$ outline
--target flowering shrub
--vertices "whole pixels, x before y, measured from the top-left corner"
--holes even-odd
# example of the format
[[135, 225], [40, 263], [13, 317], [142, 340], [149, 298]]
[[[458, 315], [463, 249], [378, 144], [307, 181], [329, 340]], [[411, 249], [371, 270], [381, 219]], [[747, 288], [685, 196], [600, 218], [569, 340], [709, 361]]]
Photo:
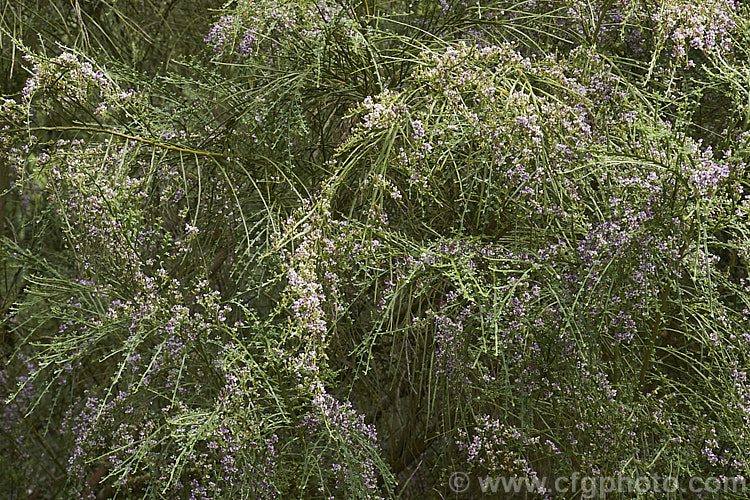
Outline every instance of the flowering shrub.
[[734, 0], [724, 0], [697, 4], [685, 2], [667, 2], [659, 13], [655, 15], [655, 23], [659, 28], [658, 33], [674, 42], [672, 52], [674, 56], [684, 59], [687, 55], [687, 48], [701, 50], [708, 54], [725, 54], [732, 51], [732, 34], [736, 28], [735, 15], [737, 8]]
[[[555, 477], [663, 476], [744, 478], [749, 475], [750, 253], [748, 178], [748, 12], [733, 2], [495, 2], [345, 3], [268, 1], [227, 3], [167, 56], [133, 34], [152, 22], [144, 15], [101, 35], [110, 18], [92, 6], [78, 7], [80, 38], [61, 25], [35, 41], [13, 38], [13, 50], [24, 56], [1, 68], [28, 74], [0, 100], [0, 243], [3, 271], [0, 317], [4, 409], [0, 491], [10, 496], [107, 498], [468, 498], [481, 494], [478, 478], [503, 476], [543, 485], [532, 494], [552, 499]], [[455, 471], [469, 474], [470, 489], [462, 494], [450, 480]], [[112, 48], [133, 39], [127, 58]], [[24, 16], [38, 20], [45, 12], [26, 9]]]

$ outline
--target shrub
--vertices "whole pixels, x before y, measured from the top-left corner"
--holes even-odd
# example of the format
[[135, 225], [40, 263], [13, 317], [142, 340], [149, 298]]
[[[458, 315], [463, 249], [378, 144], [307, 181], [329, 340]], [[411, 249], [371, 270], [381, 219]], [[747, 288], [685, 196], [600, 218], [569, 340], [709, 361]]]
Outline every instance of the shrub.
[[[690, 477], [743, 478], [748, 474], [748, 259], [746, 10], [730, 2], [670, 2], [370, 3], [239, 1], [212, 12], [213, 20], [190, 29], [182, 2], [157, 30], [145, 11], [126, 23], [137, 2], [78, 11], [74, 28], [58, 19], [34, 44], [14, 35], [28, 18], [37, 24], [43, 12], [26, 5], [2, 27], [29, 76], [0, 103], [2, 165], [3, 333], [5, 418], [2, 463], [11, 470], [0, 486], [9, 495], [162, 498], [369, 498], [458, 496], [452, 474], [468, 473], [468, 497], [483, 494], [488, 477], [526, 479], [530, 496], [554, 497], [557, 478]], [[152, 44], [178, 25], [191, 35], [170, 50]], [[139, 31], [126, 54], [114, 50]], [[18, 70], [16, 59], [3, 58], [3, 68]], [[569, 495], [592, 493], [579, 483]]]

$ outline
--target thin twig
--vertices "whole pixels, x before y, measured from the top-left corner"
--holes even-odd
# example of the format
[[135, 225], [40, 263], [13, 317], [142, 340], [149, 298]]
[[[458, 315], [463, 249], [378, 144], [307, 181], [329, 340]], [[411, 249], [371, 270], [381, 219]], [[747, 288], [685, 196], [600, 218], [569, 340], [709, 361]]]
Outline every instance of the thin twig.
[[36, 131], [53, 131], [76, 130], [94, 133], [104, 133], [152, 145], [166, 149], [199, 155], [225, 157], [229, 156], [222, 153], [194, 150], [177, 146], [162, 143], [140, 137], [127, 134], [109, 129], [83, 126], [47, 127], [40, 126], [20, 129], [10, 129], [5, 132]]

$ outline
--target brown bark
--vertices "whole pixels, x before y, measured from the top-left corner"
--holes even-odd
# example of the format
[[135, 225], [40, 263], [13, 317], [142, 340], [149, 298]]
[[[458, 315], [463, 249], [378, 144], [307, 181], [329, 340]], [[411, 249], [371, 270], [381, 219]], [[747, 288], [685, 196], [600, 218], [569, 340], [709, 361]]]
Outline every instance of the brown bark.
[[7, 162], [0, 160], [0, 237], [5, 236], [5, 227], [6, 213], [5, 209], [6, 203], [6, 196], [9, 189], [9, 182], [10, 170]]

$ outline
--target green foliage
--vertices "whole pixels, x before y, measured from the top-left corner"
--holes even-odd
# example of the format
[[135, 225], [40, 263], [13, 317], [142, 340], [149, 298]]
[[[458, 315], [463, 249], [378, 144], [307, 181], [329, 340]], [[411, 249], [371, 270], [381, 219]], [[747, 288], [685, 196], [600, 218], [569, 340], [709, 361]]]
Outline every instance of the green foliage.
[[[748, 201], [748, 13], [730, 0], [688, 1], [390, 2], [237, 1], [225, 3], [110, 1], [78, 2], [5, 2], [0, 27], [0, 69], [7, 78], [0, 107], [0, 204], [2, 381], [5, 401], [0, 462], [9, 471], [0, 482], [5, 496], [159, 498], [468, 498], [484, 494], [485, 478], [515, 478], [546, 487], [527, 491], [529, 497], [591, 497], [584, 482], [556, 491], [559, 478], [667, 477], [743, 478], [749, 474], [750, 320]], [[469, 491], [456, 492], [455, 472], [467, 472]], [[647, 493], [654, 497], [683, 498], [679, 491]]]

